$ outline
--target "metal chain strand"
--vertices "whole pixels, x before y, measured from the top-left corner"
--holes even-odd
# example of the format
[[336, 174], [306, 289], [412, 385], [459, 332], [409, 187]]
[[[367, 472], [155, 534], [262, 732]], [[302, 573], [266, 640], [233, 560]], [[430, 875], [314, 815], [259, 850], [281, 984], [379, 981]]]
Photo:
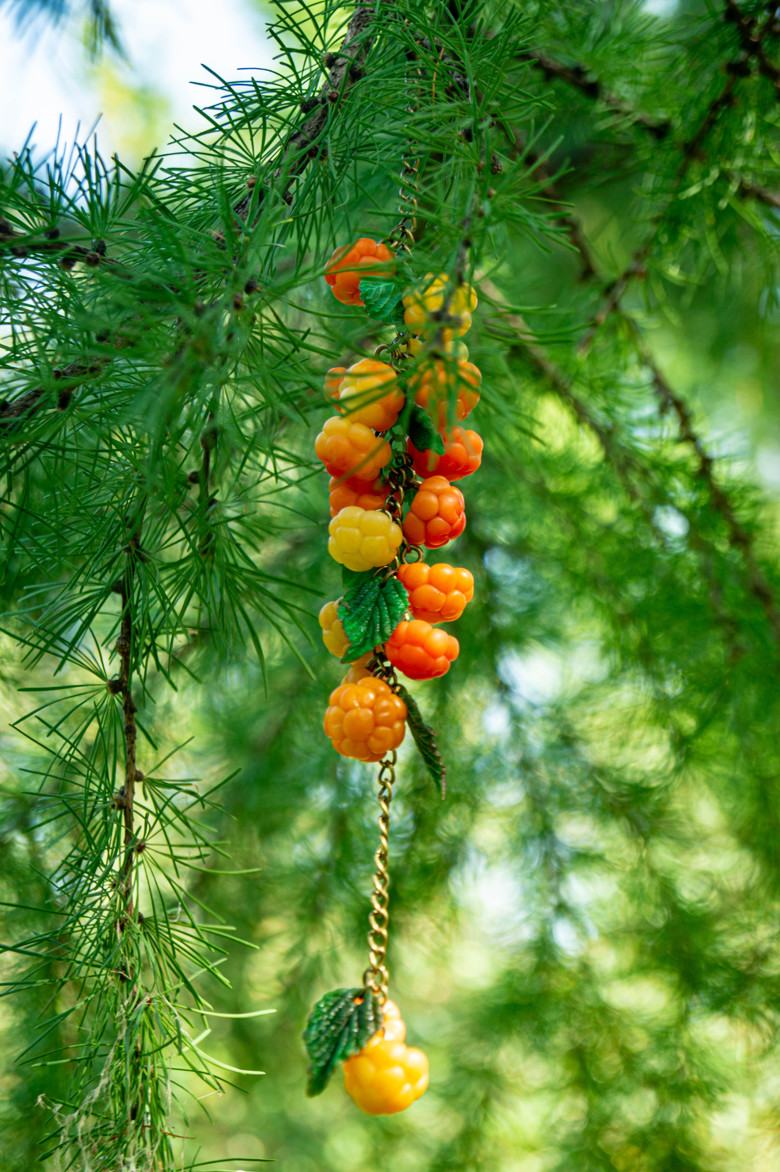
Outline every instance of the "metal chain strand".
[[[414, 235], [417, 223], [418, 197], [418, 173], [420, 160], [413, 141], [408, 139], [402, 161], [399, 192], [400, 202], [398, 208], [401, 218], [388, 239], [387, 244], [399, 254], [410, 254], [414, 243]], [[406, 109], [411, 118], [416, 114], [418, 104], [414, 96]], [[416, 70], [416, 75], [420, 77], [420, 71]], [[408, 86], [409, 82], [408, 75], [405, 79]]]
[[[389, 240], [390, 246], [398, 253], [410, 253], [414, 244], [414, 233], [416, 228], [418, 203], [417, 192], [417, 179], [419, 164], [419, 158], [405, 154], [400, 175], [401, 185], [399, 189], [400, 204], [398, 209], [401, 215], [401, 219], [393, 230]], [[416, 108], [412, 105], [406, 108], [408, 113], [414, 114]]]
[[396, 752], [392, 750], [381, 763], [378, 776], [380, 813], [377, 821], [380, 833], [379, 846], [374, 857], [375, 869], [369, 919], [370, 929], [367, 937], [369, 948], [369, 967], [364, 971], [363, 980], [364, 986], [378, 995], [383, 1004], [387, 999], [389, 976], [386, 964], [386, 956], [388, 940], [389, 904], [388, 842], [389, 824], [389, 811], [395, 777], [394, 767], [397, 759]]

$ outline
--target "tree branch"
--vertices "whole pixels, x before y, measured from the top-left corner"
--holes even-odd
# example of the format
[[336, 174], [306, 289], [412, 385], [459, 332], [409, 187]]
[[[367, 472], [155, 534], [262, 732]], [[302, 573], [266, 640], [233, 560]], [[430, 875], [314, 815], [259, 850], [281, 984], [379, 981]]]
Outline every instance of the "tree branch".
[[663, 140], [671, 133], [673, 126], [669, 119], [657, 120], [640, 111], [635, 110], [630, 104], [605, 89], [601, 82], [589, 75], [589, 71], [581, 64], [567, 65], [535, 50], [518, 53], [520, 59], [525, 60], [544, 73], [545, 77], [560, 80], [574, 87], [591, 99], [602, 102], [609, 107], [637, 124], [659, 141]]
[[[253, 193], [258, 184], [251, 181], [249, 193], [234, 207], [235, 214], [241, 220], [245, 220], [253, 201], [261, 202], [267, 189], [283, 181], [277, 192], [285, 202], [290, 203], [293, 184], [320, 151], [319, 143], [331, 115], [331, 110], [337, 108], [350, 84], [362, 74], [362, 63], [372, 42], [368, 33], [376, 17], [376, 6], [359, 0], [348, 25], [345, 37], [339, 52], [328, 56], [329, 68], [328, 77], [317, 99], [312, 99], [313, 110], [298, 129], [290, 135], [276, 160], [268, 166], [268, 179], [261, 185], [257, 197]], [[26, 255], [32, 252], [67, 250], [62, 258], [72, 257], [90, 264], [104, 260], [98, 245], [94, 251], [67, 244], [54, 238], [38, 243], [22, 239], [23, 243], [13, 244], [19, 238], [7, 221], [0, 219], [0, 244], [9, 243], [15, 255]], [[0, 402], [0, 427], [31, 415], [49, 404], [46, 388], [40, 387], [29, 391], [15, 400]], [[111, 361], [108, 357], [85, 364], [73, 363], [54, 376], [77, 379], [58, 399], [60, 409], [67, 405], [73, 392], [81, 381], [100, 370]]]
[[[309, 115], [300, 127], [289, 136], [276, 160], [269, 165], [269, 179], [260, 183], [257, 201], [261, 203], [264, 195], [263, 187], [271, 187], [280, 180], [285, 180], [277, 192], [286, 203], [292, 202], [291, 189], [311, 160], [319, 156], [321, 148], [319, 144], [329, 120], [331, 109], [337, 108], [351, 83], [362, 74], [362, 66], [372, 40], [369, 31], [376, 18], [376, 5], [359, 1], [349, 22], [344, 40], [338, 53], [328, 55], [326, 62], [329, 68], [328, 75], [317, 98], [302, 104], [303, 111]], [[234, 207], [238, 219], [245, 220], [252, 203], [252, 191]]]

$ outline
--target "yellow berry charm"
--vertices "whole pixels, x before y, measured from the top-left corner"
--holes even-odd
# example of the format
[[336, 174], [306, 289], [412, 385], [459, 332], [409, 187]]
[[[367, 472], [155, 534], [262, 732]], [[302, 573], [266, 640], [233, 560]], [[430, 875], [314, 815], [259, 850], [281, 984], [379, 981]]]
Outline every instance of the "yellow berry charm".
[[462, 336], [469, 330], [472, 321], [471, 314], [477, 303], [476, 293], [469, 284], [459, 285], [450, 296], [450, 279], [446, 273], [436, 276], [432, 273], [426, 273], [422, 288], [415, 290], [403, 297], [404, 322], [408, 330], [414, 334], [428, 335], [436, 331], [438, 323], [430, 316], [443, 309], [446, 301], [450, 315], [461, 319], [456, 328], [444, 327], [441, 331], [442, 340], [451, 341], [455, 334]]
[[341, 621], [338, 615], [338, 604], [334, 601], [329, 601], [321, 609], [318, 617], [320, 626], [322, 630], [322, 639], [328, 651], [337, 658], [342, 659], [349, 646], [349, 641]]
[[404, 405], [405, 397], [398, 384], [395, 370], [390, 366], [377, 360], [365, 359], [356, 363], [347, 370], [340, 383], [337, 410], [351, 421], [360, 423], [379, 432], [384, 432], [395, 424]]
[[420, 1050], [404, 1044], [406, 1029], [396, 1005], [388, 999], [383, 1008], [383, 1028], [356, 1054], [344, 1063], [345, 1088], [360, 1109], [371, 1115], [395, 1114], [405, 1109], [422, 1096], [428, 1086], [429, 1072], [427, 1056]]
[[339, 511], [330, 523], [328, 549], [332, 558], [349, 569], [358, 572], [384, 566], [393, 561], [403, 540], [403, 532], [387, 513], [373, 510], [366, 510], [356, 506], [347, 506]]

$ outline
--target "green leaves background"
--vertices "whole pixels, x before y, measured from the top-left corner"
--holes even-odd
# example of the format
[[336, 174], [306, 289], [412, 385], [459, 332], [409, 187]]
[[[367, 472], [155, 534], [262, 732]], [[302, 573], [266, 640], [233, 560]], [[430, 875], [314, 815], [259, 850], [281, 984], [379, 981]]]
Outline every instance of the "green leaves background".
[[[0, 263], [5, 335], [0, 530], [4, 601], [1, 880], [15, 996], [4, 1001], [4, 1160], [19, 1172], [60, 1143], [63, 1163], [177, 1167], [273, 1159], [300, 1172], [426, 1169], [707, 1171], [777, 1164], [776, 893], [778, 887], [777, 498], [773, 436], [777, 423], [777, 96], [770, 72], [748, 53], [742, 25], [696, 3], [666, 9], [578, 1], [566, 6], [508, 6], [383, 6], [365, 74], [345, 84], [316, 160], [274, 179], [276, 149], [320, 84], [323, 53], [339, 46], [343, 8], [275, 10], [284, 89], [249, 78], [213, 92], [203, 133], [134, 177], [86, 152], [4, 162], [1, 212], [24, 239]], [[411, 1038], [431, 1056], [431, 1090], [401, 1119], [364, 1120], [335, 1086], [307, 1101], [300, 1029], [321, 989], [351, 986], [363, 971], [376, 816], [374, 778], [360, 765], [335, 759], [319, 725], [328, 694], [344, 672], [320, 647], [314, 614], [339, 579], [325, 552], [326, 485], [310, 454], [322, 414], [321, 373], [373, 350], [393, 329], [334, 302], [318, 277], [335, 245], [362, 234], [383, 237], [396, 220], [398, 173], [411, 129], [423, 155], [416, 269], [454, 271], [473, 191], [467, 275], [482, 291], [468, 348], [485, 376], [478, 418], [487, 457], [466, 484], [470, 522], [453, 553], [476, 574], [476, 596], [457, 628], [462, 654], [446, 678], [413, 691], [447, 749], [448, 801], [439, 802], [411, 745], [400, 754], [391, 836], [391, 981]], [[146, 507], [133, 596], [139, 634], [134, 656], [140, 737], [138, 904], [145, 922], [118, 936], [111, 891], [123, 856], [114, 802], [123, 766], [122, 721], [105, 683], [116, 673], [117, 578], [143, 497]], [[56, 253], [33, 248], [56, 221], [80, 248], [104, 239], [110, 263], [62, 269]], [[412, 52], [421, 71], [418, 112], [409, 116]], [[131, 958], [148, 1005], [116, 971]], [[3, 415], [25, 395], [43, 406], [29, 415]], [[250, 228], [235, 218], [253, 176]], [[203, 443], [214, 427], [210, 477], [203, 487]], [[592, 332], [611, 289], [621, 304]], [[744, 19], [764, 21], [762, 6], [742, 4]], [[777, 62], [771, 24], [760, 45]]]

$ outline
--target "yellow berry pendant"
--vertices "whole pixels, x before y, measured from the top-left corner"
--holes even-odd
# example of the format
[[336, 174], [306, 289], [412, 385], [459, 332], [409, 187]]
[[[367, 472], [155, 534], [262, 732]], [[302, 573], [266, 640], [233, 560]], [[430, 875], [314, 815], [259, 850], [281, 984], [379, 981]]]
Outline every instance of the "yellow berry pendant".
[[366, 510], [356, 506], [347, 506], [339, 511], [329, 524], [329, 534], [328, 551], [335, 560], [353, 571], [360, 572], [384, 566], [393, 561], [403, 540], [403, 532], [387, 513], [375, 510]]
[[405, 1045], [406, 1027], [395, 1004], [387, 999], [383, 1007], [383, 1026], [360, 1051], [344, 1063], [345, 1088], [358, 1107], [370, 1115], [394, 1114], [404, 1110], [423, 1095], [428, 1085], [429, 1073], [427, 1056], [420, 1050]]

